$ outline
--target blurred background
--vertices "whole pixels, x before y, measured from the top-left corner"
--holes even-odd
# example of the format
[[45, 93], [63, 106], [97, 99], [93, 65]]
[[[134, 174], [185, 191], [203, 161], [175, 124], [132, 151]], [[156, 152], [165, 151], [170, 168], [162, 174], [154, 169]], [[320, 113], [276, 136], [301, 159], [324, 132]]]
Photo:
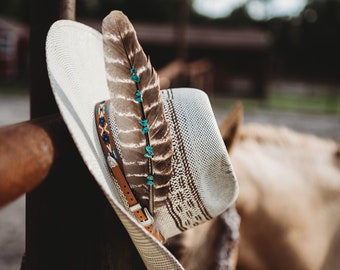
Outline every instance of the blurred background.
[[[190, 86], [203, 89], [212, 97], [254, 98], [261, 100], [261, 105], [298, 110], [319, 111], [326, 113], [339, 113], [339, 82], [340, 38], [338, 34], [340, 22], [340, 0], [210, 0], [173, 1], [163, 0], [130, 1], [126, 0], [78, 0], [76, 6], [77, 20], [100, 30], [101, 20], [113, 9], [122, 10], [134, 24], [140, 41], [146, 52], [150, 54], [153, 65], [165, 75], [171, 87]], [[29, 76], [29, 53], [30, 1], [14, 0], [0, 2], [0, 65], [1, 91], [24, 88]]]
[[[129, 0], [77, 0], [76, 5], [76, 19], [100, 31], [102, 19], [113, 9], [122, 10], [134, 25], [140, 42], [146, 53], [150, 55], [152, 63], [159, 73], [163, 87], [194, 87], [202, 89], [210, 96], [218, 122], [226, 115], [235, 102], [240, 100], [244, 103], [245, 122], [271, 123], [290, 127], [299, 131], [311, 133], [340, 142], [340, 76], [339, 72], [340, 52], [340, 0], [158, 0], [133, 1]], [[29, 68], [30, 24], [30, 1], [24, 0], [0, 1], [0, 126], [23, 121], [29, 119], [29, 92], [30, 72]], [[0, 211], [0, 269], [19, 269], [22, 255], [24, 251], [24, 217], [25, 199], [21, 198]]]

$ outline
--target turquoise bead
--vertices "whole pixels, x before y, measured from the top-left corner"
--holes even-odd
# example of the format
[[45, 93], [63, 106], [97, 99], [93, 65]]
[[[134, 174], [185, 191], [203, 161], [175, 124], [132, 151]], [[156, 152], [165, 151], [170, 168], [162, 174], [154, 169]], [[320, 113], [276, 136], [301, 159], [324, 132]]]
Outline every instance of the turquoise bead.
[[142, 94], [140, 90], [137, 90], [135, 94], [135, 96], [134, 100], [138, 102], [142, 102], [143, 101], [142, 98]]
[[149, 128], [147, 127], [145, 127], [141, 130], [142, 134], [145, 134], [149, 132]]
[[148, 120], [146, 119], [141, 119], [140, 121], [139, 119], [139, 124], [143, 126], [144, 127], [146, 127], [148, 122]]
[[145, 152], [144, 157], [151, 159], [152, 159], [153, 156], [147, 153], [146, 154]]
[[131, 79], [131, 80], [137, 83], [140, 82], [140, 77], [138, 75], [134, 74], [130, 77]]
[[154, 181], [150, 180], [149, 180], [145, 183], [148, 185], [153, 185], [154, 183]]
[[138, 121], [140, 122], [139, 123], [142, 127], [143, 125], [142, 131], [141, 129], [142, 134], [145, 134], [149, 132], [149, 127], [147, 126], [148, 120], [146, 119], [142, 119]]
[[147, 178], [149, 180], [154, 180], [154, 176], [152, 175], [148, 175]]
[[132, 67], [130, 70], [131, 74], [135, 74], [137, 70], [135, 69], [137, 68]]
[[146, 145], [146, 150], [147, 154], [151, 155], [153, 158], [154, 154], [152, 150], [152, 148], [149, 144], [147, 147]]

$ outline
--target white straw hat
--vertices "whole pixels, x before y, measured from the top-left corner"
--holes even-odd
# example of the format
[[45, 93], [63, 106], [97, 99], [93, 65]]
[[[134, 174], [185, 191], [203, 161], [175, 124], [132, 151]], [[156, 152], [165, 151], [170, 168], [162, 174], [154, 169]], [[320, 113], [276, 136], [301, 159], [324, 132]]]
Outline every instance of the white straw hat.
[[[134, 209], [129, 208], [125, 200], [124, 195], [112, 174], [102, 150], [97, 128], [95, 106], [98, 102], [110, 99], [105, 67], [102, 35], [97, 31], [83, 24], [67, 20], [61, 20], [54, 23], [49, 30], [46, 43], [47, 64], [51, 86], [57, 103], [64, 120], [84, 161], [129, 234], [148, 269], [182, 269], [181, 265], [162, 243], [146, 230], [133, 214]], [[222, 139], [207, 95], [202, 90], [186, 88], [160, 90], [160, 95], [163, 102], [164, 111], [171, 135], [172, 152], [171, 159], [172, 174], [169, 182], [170, 186], [166, 195], [166, 202], [155, 210], [154, 219], [154, 225], [161, 236], [166, 239], [199, 224], [220, 214], [233, 204], [238, 194], [238, 185], [225, 147]], [[118, 135], [120, 127], [115, 120], [115, 107], [111, 103], [107, 108], [111, 134], [117, 148], [118, 156], [122, 156], [122, 144]], [[129, 172], [124, 165], [122, 171], [127, 176]]]

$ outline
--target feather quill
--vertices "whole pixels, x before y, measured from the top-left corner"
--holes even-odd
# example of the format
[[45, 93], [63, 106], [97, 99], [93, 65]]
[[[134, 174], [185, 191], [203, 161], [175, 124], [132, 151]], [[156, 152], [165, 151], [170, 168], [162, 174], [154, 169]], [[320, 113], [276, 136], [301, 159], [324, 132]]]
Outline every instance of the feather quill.
[[[103, 44], [107, 82], [110, 94], [110, 100], [113, 105], [115, 119], [118, 129], [118, 137], [120, 142], [123, 171], [133, 191], [143, 206], [148, 208], [153, 213], [152, 204], [156, 213], [158, 207], [164, 205], [167, 197], [172, 171], [171, 167], [172, 143], [169, 125], [166, 120], [159, 87], [159, 78], [149, 59], [138, 42], [137, 35], [134, 28], [126, 16], [121, 11], [113, 11], [105, 17], [102, 23]], [[149, 153], [149, 158], [144, 155]]]

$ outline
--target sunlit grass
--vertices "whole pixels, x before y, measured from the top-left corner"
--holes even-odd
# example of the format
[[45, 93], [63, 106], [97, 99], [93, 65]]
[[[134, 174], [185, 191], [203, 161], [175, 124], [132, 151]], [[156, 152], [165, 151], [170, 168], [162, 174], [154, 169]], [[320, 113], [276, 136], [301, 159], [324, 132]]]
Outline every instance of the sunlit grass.
[[340, 114], [340, 92], [311, 94], [312, 95], [297, 95], [289, 94], [281, 92], [270, 92], [265, 102], [267, 107], [286, 110], [303, 111], [317, 112], [324, 113], [331, 113]]
[[221, 98], [211, 98], [212, 105], [216, 108], [224, 109], [232, 107], [236, 102], [241, 101], [243, 104], [245, 110], [261, 109], [261, 108], [266, 109], [281, 110], [302, 112], [306, 112], [326, 114], [333, 114], [340, 115], [340, 88], [327, 88], [317, 91], [307, 91], [303, 93], [295, 93], [281, 85], [280, 89], [274, 88], [268, 90], [266, 98], [262, 99], [251, 99], [247, 98], [239, 99], [225, 97]]

